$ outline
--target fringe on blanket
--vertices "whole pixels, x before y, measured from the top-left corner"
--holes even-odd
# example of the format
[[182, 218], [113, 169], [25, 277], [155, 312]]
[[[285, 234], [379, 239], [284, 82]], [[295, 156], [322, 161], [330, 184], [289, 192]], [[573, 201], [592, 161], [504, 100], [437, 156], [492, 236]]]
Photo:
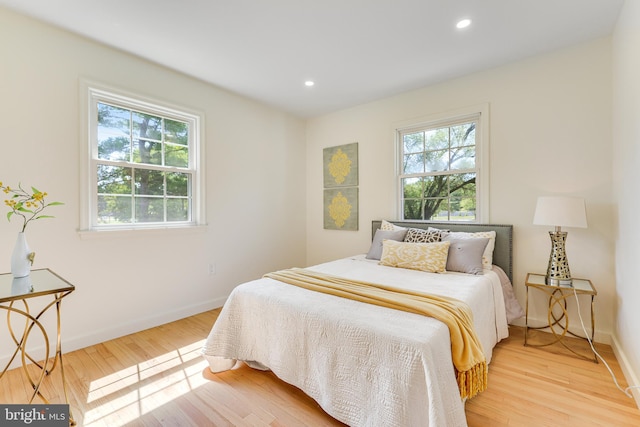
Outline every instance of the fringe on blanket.
[[488, 379], [488, 371], [486, 362], [480, 362], [467, 371], [456, 371], [456, 376], [461, 398], [464, 399], [469, 399], [486, 390]]

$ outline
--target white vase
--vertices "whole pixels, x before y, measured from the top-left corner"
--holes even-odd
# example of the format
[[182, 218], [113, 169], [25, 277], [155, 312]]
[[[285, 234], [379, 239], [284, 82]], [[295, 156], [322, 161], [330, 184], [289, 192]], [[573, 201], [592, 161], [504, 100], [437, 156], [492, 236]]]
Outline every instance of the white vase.
[[22, 295], [27, 294], [33, 291], [33, 285], [29, 276], [24, 277], [14, 277], [12, 281], [11, 291], [11, 295]]
[[33, 260], [34, 253], [32, 253], [27, 243], [24, 232], [19, 232], [17, 238], [15, 246], [12, 254], [11, 263], [11, 272], [14, 277], [25, 277], [29, 275]]

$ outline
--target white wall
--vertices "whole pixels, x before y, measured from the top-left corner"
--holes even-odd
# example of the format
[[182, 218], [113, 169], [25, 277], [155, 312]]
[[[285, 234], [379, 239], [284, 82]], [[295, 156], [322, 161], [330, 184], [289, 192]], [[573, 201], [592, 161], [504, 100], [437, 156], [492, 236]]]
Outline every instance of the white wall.
[[[615, 240], [616, 278], [615, 299], [616, 307], [614, 329], [614, 349], [625, 370], [625, 375], [630, 383], [640, 386], [640, 288], [638, 281], [640, 274], [640, 228], [637, 224], [640, 201], [638, 189], [638, 170], [640, 170], [640, 79], [640, 55], [640, 1], [626, 1], [620, 15], [613, 39], [613, 183], [614, 194], [618, 205], [616, 215]], [[635, 397], [640, 407], [640, 392], [635, 390]]]
[[[63, 303], [63, 333], [65, 350], [71, 350], [221, 305], [233, 286], [272, 270], [305, 263], [305, 169], [304, 122], [279, 111], [137, 58], [0, 8], [0, 181], [16, 186], [18, 182], [37, 187], [65, 205], [50, 210], [56, 218], [32, 223], [27, 231], [28, 242], [37, 253], [34, 268], [49, 267], [78, 287]], [[80, 134], [79, 78], [87, 78], [128, 91], [204, 112], [205, 116], [207, 217], [208, 227], [198, 232], [179, 231], [112, 235], [94, 239], [82, 239], [78, 233], [80, 209], [79, 194], [80, 145], [85, 143], [85, 136]], [[9, 271], [9, 262], [19, 223], [6, 221], [3, 211], [0, 222], [0, 272]], [[0, 361], [8, 356], [10, 348], [5, 332], [0, 332]], [[217, 274], [208, 275], [208, 263], [215, 263]]]
[[[593, 42], [497, 68], [309, 120], [307, 126], [307, 261], [311, 264], [367, 251], [370, 244], [370, 220], [395, 217], [394, 123], [489, 102], [490, 114], [490, 217], [486, 222], [514, 224], [514, 283], [517, 296], [524, 305], [525, 297], [524, 281], [527, 272], [545, 272], [550, 250], [549, 228], [531, 225], [537, 196], [559, 193], [585, 197], [589, 228], [568, 230], [567, 250], [573, 276], [590, 278], [598, 289], [596, 328], [596, 339], [607, 341], [612, 330], [615, 292], [613, 253], [613, 202], [611, 194], [611, 55], [610, 38], [604, 38]], [[331, 231], [322, 229], [322, 148], [359, 141], [360, 226], [358, 231]], [[546, 298], [537, 294], [530, 314], [535, 319], [546, 321]]]

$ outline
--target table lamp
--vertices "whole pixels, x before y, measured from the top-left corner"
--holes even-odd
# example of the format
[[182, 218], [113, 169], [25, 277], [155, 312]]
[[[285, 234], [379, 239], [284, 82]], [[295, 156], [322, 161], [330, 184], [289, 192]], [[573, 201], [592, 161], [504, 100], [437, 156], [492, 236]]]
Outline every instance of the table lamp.
[[572, 281], [565, 248], [565, 244], [567, 236], [567, 232], [562, 231], [560, 227], [570, 227], [587, 228], [587, 223], [585, 205], [584, 199], [574, 197], [552, 196], [538, 197], [533, 223], [539, 225], [555, 226], [555, 231], [549, 231], [552, 245], [546, 276], [546, 284], [556, 286], [565, 285], [572, 285]]

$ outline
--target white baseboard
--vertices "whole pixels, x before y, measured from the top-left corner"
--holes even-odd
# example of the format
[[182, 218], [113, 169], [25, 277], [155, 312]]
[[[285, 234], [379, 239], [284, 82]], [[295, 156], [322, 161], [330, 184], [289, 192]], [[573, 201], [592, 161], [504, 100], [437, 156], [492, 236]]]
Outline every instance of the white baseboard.
[[[617, 338], [614, 333], [611, 338], [612, 343], [611, 345], [615, 355], [620, 365], [626, 380], [629, 385], [640, 386], [640, 381], [638, 375], [631, 366], [628, 359], [623, 351]], [[637, 406], [640, 410], [640, 389], [634, 387], [631, 391]]]
[[118, 325], [113, 325], [107, 328], [87, 334], [83, 336], [71, 337], [65, 337], [64, 342], [64, 351], [67, 352], [83, 348], [133, 333], [171, 322], [222, 306], [227, 298], [219, 298], [189, 306], [183, 307], [167, 312], [145, 318], [137, 319], [131, 322]]
[[[100, 330], [83, 335], [75, 336], [65, 336], [63, 332], [63, 352], [66, 353], [140, 331], [178, 320], [187, 317], [220, 307], [224, 305], [227, 298], [223, 297], [188, 306], [178, 308], [174, 310], [120, 324], [113, 324]], [[44, 355], [44, 345], [28, 350], [31, 355]], [[0, 354], [0, 366], [5, 366], [9, 361], [11, 353]], [[20, 361], [18, 356], [10, 366], [11, 369], [20, 366]], [[16, 348], [5, 350], [12, 351]], [[55, 352], [54, 348], [50, 351]]]

